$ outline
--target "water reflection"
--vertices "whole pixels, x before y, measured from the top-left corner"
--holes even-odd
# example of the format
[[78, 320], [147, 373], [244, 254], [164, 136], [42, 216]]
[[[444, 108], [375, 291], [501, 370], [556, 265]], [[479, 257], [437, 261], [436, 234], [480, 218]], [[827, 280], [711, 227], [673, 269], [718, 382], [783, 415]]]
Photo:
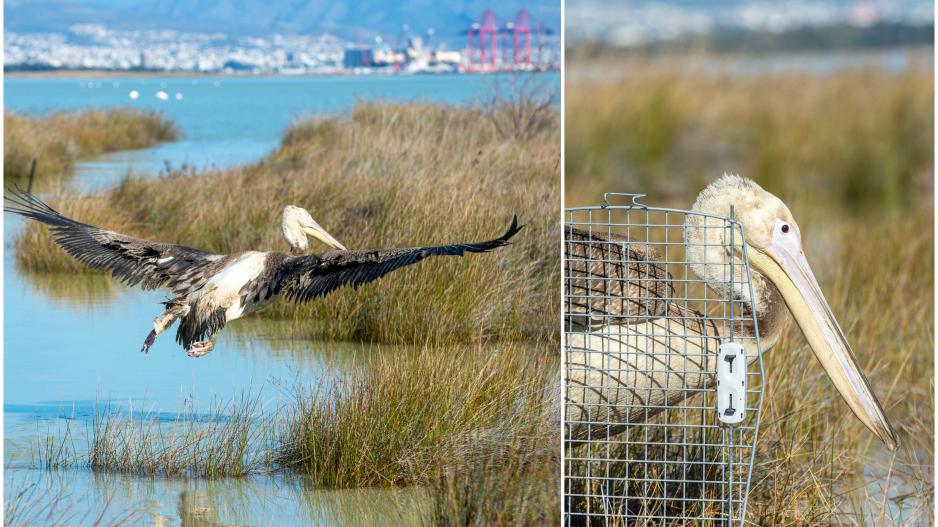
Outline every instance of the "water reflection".
[[[871, 451], [862, 453], [862, 458], [869, 460], [862, 468], [862, 474], [837, 486], [837, 491], [858, 497], [846, 504], [842, 512], [859, 518], [861, 524], [878, 525], [931, 525], [934, 484], [930, 479], [931, 470], [924, 471], [929, 465], [931, 457], [927, 452], [910, 449], [899, 454], [891, 453], [882, 445], [874, 444]], [[912, 462], [904, 461], [906, 455], [912, 456]]]
[[25, 272], [18, 270], [22, 277], [24, 282], [30, 286], [30, 293], [41, 295], [60, 304], [64, 307], [82, 311], [106, 306], [109, 302], [113, 302], [117, 296], [128, 289], [106, 275], [97, 273], [93, 274], [41, 273]]
[[345, 371], [366, 363], [370, 359], [382, 354], [395, 354], [407, 349], [416, 348], [411, 346], [354, 342], [318, 341], [306, 339], [303, 335], [309, 334], [309, 330], [300, 328], [300, 325], [318, 323], [311, 320], [272, 320], [253, 316], [238, 321], [227, 328], [232, 334], [222, 336], [223, 341], [237, 342], [236, 352], [246, 357], [288, 359], [298, 364], [316, 365], [320, 367], [328, 367], [335, 371]]
[[[241, 319], [227, 327], [225, 332], [220, 337], [220, 342], [244, 357], [259, 359], [270, 356], [279, 359], [288, 359], [307, 366], [320, 366], [331, 364], [340, 369], [362, 362], [380, 353], [397, 351], [406, 346], [378, 345], [356, 342], [311, 341], [304, 337], [312, 332], [308, 326], [319, 324], [314, 320], [284, 320], [268, 319], [257, 314]], [[123, 285], [107, 275], [99, 273], [76, 274], [56, 273], [31, 273], [18, 270], [19, 275], [32, 293], [53, 301], [59, 306], [81, 315], [92, 309], [107, 313], [120, 303], [134, 301], [136, 290]], [[140, 331], [143, 336], [150, 327], [147, 323], [141, 323]], [[171, 341], [175, 327], [165, 335], [162, 339]], [[155, 306], [154, 313], [160, 310]]]
[[[46, 472], [34, 470], [14, 469], [5, 471], [4, 480], [8, 495], [15, 495], [34, 483], [39, 489], [20, 504], [21, 509], [27, 510], [30, 498], [45, 504], [59, 502], [63, 513], [78, 510], [100, 511], [104, 525], [113, 524], [129, 515], [133, 515], [133, 524], [161, 526], [211, 527], [253, 525], [306, 525], [339, 526], [419, 525], [424, 523], [428, 502], [426, 491], [417, 488], [393, 489], [319, 489], [300, 476], [290, 475], [203, 480], [144, 478], [79, 470], [63, 472]], [[56, 518], [36, 517], [34, 512], [34, 520], [56, 520]]]

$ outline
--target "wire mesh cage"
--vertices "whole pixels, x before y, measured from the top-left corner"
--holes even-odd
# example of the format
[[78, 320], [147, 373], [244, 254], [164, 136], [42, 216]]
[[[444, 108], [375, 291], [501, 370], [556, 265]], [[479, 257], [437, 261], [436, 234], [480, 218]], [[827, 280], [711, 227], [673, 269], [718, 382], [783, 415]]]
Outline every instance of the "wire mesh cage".
[[564, 525], [743, 525], [763, 397], [763, 371], [749, 269], [741, 227], [736, 219], [642, 205], [638, 195], [616, 195], [632, 199], [628, 205], [607, 205], [564, 209], [564, 460]]

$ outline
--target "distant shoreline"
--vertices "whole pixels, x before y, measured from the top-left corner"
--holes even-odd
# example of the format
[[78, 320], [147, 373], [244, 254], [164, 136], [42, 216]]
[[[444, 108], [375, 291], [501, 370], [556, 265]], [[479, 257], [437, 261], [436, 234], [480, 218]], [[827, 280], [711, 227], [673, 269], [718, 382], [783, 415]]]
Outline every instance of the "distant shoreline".
[[[470, 76], [495, 74], [490, 72], [422, 72], [410, 73], [388, 72], [375, 72], [367, 74], [357, 74], [351, 71], [339, 71], [318, 73], [312, 72], [294, 74], [273, 72], [264, 73], [232, 72], [157, 71], [111, 70], [14, 70], [4, 72], [4, 78], [119, 78], [163, 78], [167, 77], [232, 78], [268, 77], [291, 78], [318, 77], [407, 77], [449, 75], [463, 75]], [[525, 73], [555, 73], [560, 70], [548, 69], [529, 72]], [[497, 72], [508, 74], [512, 72]]]
[[[126, 70], [35, 70], [31, 71], [21, 70], [4, 71], [4, 76], [8, 78], [78, 78], [82, 77], [103, 78], [114, 78], [118, 77], [127, 78], [180, 77], [199, 77], [203, 78], [222, 77], [299, 77], [356, 76], [351, 72], [307, 73], [298, 74], [270, 73], [241, 73], [178, 71], [148, 71]], [[371, 76], [390, 75], [383, 73], [375, 73]]]

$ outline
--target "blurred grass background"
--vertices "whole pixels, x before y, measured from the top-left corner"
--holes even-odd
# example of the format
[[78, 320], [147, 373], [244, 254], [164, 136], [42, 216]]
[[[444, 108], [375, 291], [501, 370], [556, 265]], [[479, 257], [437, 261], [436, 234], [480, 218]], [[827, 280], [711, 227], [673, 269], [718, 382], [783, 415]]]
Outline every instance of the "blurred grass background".
[[643, 192], [658, 201], [689, 204], [700, 189], [725, 171], [750, 177], [786, 202], [856, 214], [928, 205], [933, 187], [933, 70], [924, 56], [900, 72], [890, 72], [874, 63], [864, 68], [831, 72], [739, 73], [721, 65], [719, 57], [661, 57], [631, 56], [617, 61], [607, 56], [594, 59], [598, 64], [577, 64], [573, 55], [566, 80], [565, 186], [567, 206], [600, 200], [604, 191]]
[[565, 206], [601, 205], [603, 191], [646, 193], [645, 204], [688, 209], [702, 188], [726, 171], [751, 178], [787, 203], [803, 231], [806, 254], [835, 313], [904, 443], [895, 457], [883, 449], [846, 408], [795, 326], [790, 326], [779, 343], [765, 355], [766, 393], [747, 519], [759, 525], [933, 525], [934, 351], [933, 113], [934, 73], [930, 57], [920, 56], [898, 71], [873, 61], [860, 67], [828, 71], [782, 71], [730, 68], [719, 55], [584, 54], [568, 49], [565, 102]]

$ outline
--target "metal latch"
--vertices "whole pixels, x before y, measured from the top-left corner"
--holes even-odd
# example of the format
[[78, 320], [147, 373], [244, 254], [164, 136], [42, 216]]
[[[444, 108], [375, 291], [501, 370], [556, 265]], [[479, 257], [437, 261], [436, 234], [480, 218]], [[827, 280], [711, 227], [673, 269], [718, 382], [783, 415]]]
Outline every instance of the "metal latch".
[[726, 424], [738, 424], [744, 420], [746, 409], [746, 389], [745, 384], [747, 363], [744, 346], [737, 343], [724, 343], [719, 346], [717, 370], [717, 402], [718, 414], [720, 421]]

